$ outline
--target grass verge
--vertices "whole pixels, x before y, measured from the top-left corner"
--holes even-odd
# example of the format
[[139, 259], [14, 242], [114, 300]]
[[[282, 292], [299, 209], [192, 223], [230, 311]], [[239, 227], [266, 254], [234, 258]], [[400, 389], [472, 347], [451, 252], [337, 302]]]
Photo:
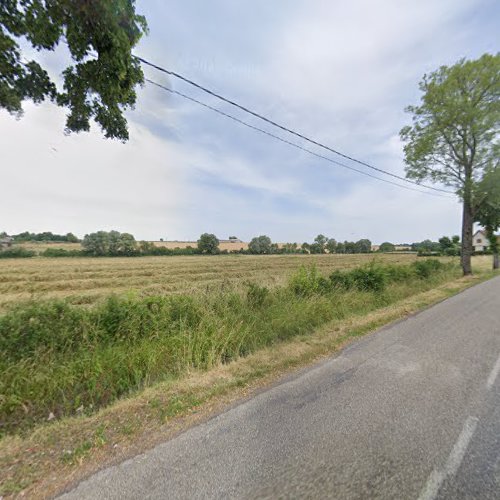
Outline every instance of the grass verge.
[[[349, 312], [333, 318], [323, 318], [322, 326], [315, 324], [313, 334], [309, 329], [295, 331], [295, 337], [289, 337], [246, 356], [224, 364], [217, 362], [207, 372], [205, 363], [196, 368], [192, 367], [134, 395], [116, 402], [109, 407], [91, 415], [67, 418], [41, 426], [22, 435], [5, 436], [0, 442], [0, 494], [13, 495], [22, 491], [36, 497], [48, 496], [62, 486], [95, 470], [98, 466], [125, 458], [171, 436], [183, 428], [196, 422], [230, 402], [250, 394], [290, 370], [336, 351], [352, 339], [384, 324], [407, 315], [457, 292], [492, 275], [485, 273], [472, 278], [455, 280], [451, 271], [441, 276], [441, 286], [434, 280], [419, 280], [409, 290], [407, 282], [394, 282], [382, 292], [373, 293], [353, 291], [343, 294], [363, 297], [357, 309], [349, 300]], [[296, 287], [298, 281], [307, 284], [293, 294], [305, 303], [332, 299], [332, 290], [324, 292], [312, 291], [307, 283], [320, 286], [321, 280], [311, 278], [311, 273], [303, 273], [290, 285]], [[376, 297], [367, 307], [367, 298]]]

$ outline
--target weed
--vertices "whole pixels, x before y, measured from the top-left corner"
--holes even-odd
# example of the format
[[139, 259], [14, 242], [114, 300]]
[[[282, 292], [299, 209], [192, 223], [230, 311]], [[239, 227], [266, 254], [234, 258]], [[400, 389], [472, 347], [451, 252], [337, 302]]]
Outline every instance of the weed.
[[[419, 261], [403, 270], [379, 263], [332, 274], [329, 279], [324, 277], [316, 266], [300, 268], [285, 285], [271, 288], [251, 282], [245, 291], [224, 287], [201, 293], [148, 296], [131, 293], [124, 296], [113, 295], [90, 307], [75, 306], [64, 300], [34, 300], [16, 305], [0, 318], [0, 434], [14, 432], [32, 427], [53, 415], [57, 418], [80, 414], [82, 406], [87, 414], [109, 404], [118, 398], [165, 379], [178, 377], [192, 368], [205, 369], [245, 356], [262, 347], [300, 335], [305, 335], [329, 321], [364, 313], [396, 301], [456, 275], [456, 269], [447, 265]], [[162, 420], [198, 403], [183, 396], [165, 403], [152, 401], [150, 406]], [[104, 429], [97, 431], [92, 447], [105, 441]], [[82, 443], [82, 450], [74, 450], [69, 459], [76, 460], [86, 449]]]
[[252, 307], [257, 307], [257, 308], [262, 306], [269, 295], [269, 289], [264, 286], [260, 286], [257, 284], [249, 281], [248, 285], [247, 294], [247, 299], [249, 303]]

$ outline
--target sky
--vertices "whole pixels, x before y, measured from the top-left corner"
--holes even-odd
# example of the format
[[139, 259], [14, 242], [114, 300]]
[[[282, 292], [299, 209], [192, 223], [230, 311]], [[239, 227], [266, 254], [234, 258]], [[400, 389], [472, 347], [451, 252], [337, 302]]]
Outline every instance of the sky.
[[[139, 90], [136, 108], [126, 112], [131, 139], [126, 143], [105, 139], [96, 124], [89, 133], [64, 135], [65, 110], [48, 103], [37, 106], [26, 102], [24, 116], [19, 120], [0, 109], [0, 230], [12, 234], [24, 231], [85, 234], [99, 230], [115, 230], [133, 233], [137, 239], [196, 240], [202, 232], [215, 233], [221, 240], [235, 235], [245, 241], [265, 233], [275, 242], [311, 241], [319, 232], [340, 241], [368, 238], [373, 242], [410, 242], [460, 233], [461, 213], [459, 200], [403, 189], [339, 167], [247, 128], [198, 105], [147, 84]], [[495, 0], [335, 0], [253, 0], [248, 2], [229, 0], [137, 0], [137, 12], [147, 16], [150, 32], [139, 44], [134, 53], [188, 77], [330, 147], [404, 177], [403, 151], [398, 131], [411, 120], [404, 107], [419, 102], [418, 83], [424, 74], [458, 60], [498, 52], [500, 4]], [[275, 129], [183, 83], [147, 67], [145, 76], [322, 154], [326, 152]], [[63, 50], [34, 54], [57, 80], [67, 58]]]

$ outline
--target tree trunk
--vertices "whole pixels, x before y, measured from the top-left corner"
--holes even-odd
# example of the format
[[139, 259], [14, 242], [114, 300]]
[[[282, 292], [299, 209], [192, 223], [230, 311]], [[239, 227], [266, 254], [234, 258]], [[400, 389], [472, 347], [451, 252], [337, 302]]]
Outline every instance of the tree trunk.
[[462, 229], [461, 263], [464, 276], [472, 274], [471, 264], [473, 228], [473, 213], [470, 199], [464, 196], [463, 208]]
[[493, 256], [493, 269], [499, 269], [499, 254], [497, 253], [496, 252]]
[[473, 226], [474, 218], [472, 198], [472, 185], [473, 181], [472, 176], [472, 164], [464, 164], [464, 171], [463, 202], [462, 232], [461, 263], [464, 276], [472, 274], [471, 259], [472, 252]]

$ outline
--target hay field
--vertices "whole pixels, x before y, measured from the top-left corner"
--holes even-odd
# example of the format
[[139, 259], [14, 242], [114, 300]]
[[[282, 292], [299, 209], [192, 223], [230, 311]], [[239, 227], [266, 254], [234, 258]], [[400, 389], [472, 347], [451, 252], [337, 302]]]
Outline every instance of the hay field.
[[13, 247], [19, 247], [24, 248], [28, 250], [32, 250], [38, 253], [43, 251], [49, 248], [55, 249], [74, 250], [82, 250], [82, 245], [79, 243], [57, 242], [44, 242], [33, 241], [27, 242], [15, 243]]
[[[195, 248], [197, 247], [197, 241], [152, 241], [156, 247], [163, 247], [171, 249], [192, 247]], [[241, 249], [246, 250], [248, 249], [248, 242], [236, 242], [220, 241], [219, 248], [222, 252], [223, 250], [232, 251], [230, 250], [237, 251]]]
[[[69, 250], [81, 250], [83, 246], [79, 243], [55, 242], [42, 242], [33, 241], [29, 242], [16, 243], [15, 246], [19, 246], [32, 251], [41, 252], [49, 248]], [[171, 249], [192, 247], [193, 248], [197, 248], [197, 241], [151, 241], [155, 246], [167, 248]], [[248, 242], [235, 242], [221, 241], [219, 244], [219, 249], [229, 251], [233, 250], [237, 251], [241, 249], [245, 250], [248, 249]], [[280, 246], [283, 244], [277, 244]]]
[[272, 286], [284, 283], [292, 273], [302, 265], [315, 264], [319, 270], [325, 274], [337, 269], [352, 268], [373, 260], [396, 263], [409, 263], [416, 259], [415, 255], [396, 254], [362, 255], [282, 255], [260, 256], [239, 255], [219, 256], [136, 257], [132, 258], [52, 258], [8, 259], [0, 260], [0, 311], [4, 311], [10, 304], [33, 298], [69, 297], [73, 304], [91, 304], [112, 293], [123, 293], [135, 291], [145, 295], [187, 292], [222, 286], [232, 287], [251, 280], [262, 285]]

